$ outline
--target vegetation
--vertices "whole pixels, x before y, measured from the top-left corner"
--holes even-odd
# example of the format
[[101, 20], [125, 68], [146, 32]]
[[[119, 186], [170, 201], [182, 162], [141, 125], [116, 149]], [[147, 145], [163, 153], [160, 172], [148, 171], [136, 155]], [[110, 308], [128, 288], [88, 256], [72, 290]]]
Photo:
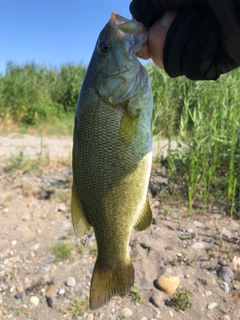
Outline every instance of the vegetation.
[[71, 303], [70, 306], [70, 310], [74, 318], [78, 318], [76, 317], [84, 315], [85, 312], [88, 311], [88, 300], [87, 298], [83, 300], [78, 299], [73, 302], [75, 303]]
[[[172, 79], [155, 67], [148, 65], [147, 67], [151, 81], [154, 104], [152, 127], [154, 139], [168, 138], [169, 144], [168, 157], [159, 161], [167, 168], [168, 185], [160, 194], [163, 200], [167, 198], [176, 204], [188, 203], [188, 215], [192, 213], [193, 209], [203, 212], [215, 211], [235, 216], [240, 214], [240, 167], [239, 163], [240, 153], [240, 93], [239, 89], [240, 69], [221, 76], [218, 81], [190, 81], [183, 77]], [[72, 134], [74, 111], [79, 91], [86, 69], [83, 65], [66, 64], [58, 68], [49, 68], [32, 63], [27, 63], [21, 66], [8, 62], [5, 75], [0, 75], [0, 116], [2, 124], [14, 123], [21, 128], [38, 128], [43, 134]], [[171, 140], [178, 141], [179, 147], [176, 151], [171, 150]], [[20, 154], [18, 161], [22, 167], [29, 167]]]
[[174, 294], [171, 302], [178, 308], [183, 311], [184, 311], [187, 309], [191, 308], [192, 304], [192, 300], [193, 294], [188, 290], [184, 290], [180, 291], [176, 291], [175, 294]]
[[53, 253], [55, 256], [57, 261], [68, 260], [66, 259], [70, 258], [73, 247], [74, 249], [74, 244], [72, 243], [59, 243], [61, 244], [56, 244], [53, 248]]

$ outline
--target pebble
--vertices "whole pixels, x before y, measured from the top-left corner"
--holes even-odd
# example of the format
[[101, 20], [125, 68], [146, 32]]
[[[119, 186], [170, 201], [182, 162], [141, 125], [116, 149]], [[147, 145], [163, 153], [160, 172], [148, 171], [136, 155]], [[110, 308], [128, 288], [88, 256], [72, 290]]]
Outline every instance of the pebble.
[[219, 320], [231, 320], [229, 315], [224, 315], [220, 317]]
[[196, 228], [200, 228], [204, 225], [200, 222], [195, 220], [193, 223]]
[[133, 314], [132, 310], [128, 308], [124, 308], [123, 311], [124, 317], [131, 317]]
[[46, 264], [41, 265], [40, 268], [42, 271], [46, 272], [46, 273], [50, 271], [51, 267], [50, 265], [46, 263]]
[[87, 320], [94, 320], [94, 315], [92, 314], [88, 314]]
[[220, 284], [220, 288], [226, 293], [230, 292], [229, 291], [229, 287], [227, 283], [225, 282], [224, 282]]
[[141, 240], [140, 243], [141, 247], [145, 249], [147, 249], [151, 248], [151, 245], [149, 241], [147, 240], [149, 239], [145, 239], [145, 238]]
[[218, 272], [219, 277], [222, 277], [223, 281], [229, 283], [233, 281], [234, 280], [234, 276], [232, 270], [229, 268], [225, 266], [224, 266], [220, 267], [220, 268]]
[[162, 291], [163, 291], [169, 295], [173, 295], [180, 283], [180, 278], [178, 277], [167, 277], [161, 276], [157, 279], [156, 283], [158, 288]]
[[205, 292], [205, 296], [207, 297], [212, 295], [212, 292], [208, 290], [206, 291]]
[[14, 246], [17, 244], [17, 240], [13, 240], [11, 243], [13, 247]]
[[23, 298], [23, 292], [19, 292], [13, 297], [18, 300]]
[[38, 306], [40, 302], [39, 298], [37, 296], [33, 296], [30, 298], [30, 302], [36, 307], [38, 307]]
[[70, 287], [74, 287], [76, 285], [76, 281], [74, 277], [69, 276], [69, 278], [68, 276], [65, 282], [66, 285]]
[[153, 305], [154, 305], [159, 308], [162, 304], [163, 302], [163, 298], [161, 293], [160, 292], [156, 292], [151, 296], [150, 301]]
[[207, 307], [208, 310], [214, 309], [218, 304], [216, 302], [212, 302], [208, 304]]
[[234, 257], [231, 263], [232, 269], [237, 271], [239, 269], [240, 265], [240, 257], [234, 256]]
[[69, 228], [69, 224], [65, 223], [62, 223], [59, 227], [59, 228], [61, 231], [65, 231]]
[[56, 286], [52, 286], [47, 290], [46, 297], [47, 297], [50, 298], [48, 297], [56, 296], [58, 292], [59, 288], [58, 290], [58, 286], [54, 285]]
[[196, 242], [196, 244], [195, 242], [192, 246], [192, 248], [196, 249], [200, 249], [204, 248], [204, 244]]
[[63, 288], [59, 288], [58, 293], [58, 295], [64, 295], [65, 293], [65, 289]]
[[141, 320], [149, 320], [145, 317], [142, 317]]
[[50, 297], [48, 298], [47, 299], [47, 303], [50, 308], [56, 308], [57, 304], [58, 306], [58, 301], [56, 297]]
[[228, 260], [225, 258], [221, 258], [218, 263], [222, 266], [228, 266], [229, 264]]
[[54, 262], [56, 259], [55, 255], [51, 254], [49, 254], [48, 257], [48, 262]]

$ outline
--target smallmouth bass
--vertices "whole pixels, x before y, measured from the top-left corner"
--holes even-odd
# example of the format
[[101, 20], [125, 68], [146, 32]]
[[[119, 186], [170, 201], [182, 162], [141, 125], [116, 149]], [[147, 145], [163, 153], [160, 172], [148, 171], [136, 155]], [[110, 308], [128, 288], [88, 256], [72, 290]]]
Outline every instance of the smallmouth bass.
[[73, 144], [73, 159], [72, 163], [73, 173], [72, 200], [72, 218], [74, 231], [77, 237], [82, 238], [93, 227], [97, 243], [98, 253], [92, 276], [90, 292], [90, 306], [92, 310], [102, 307], [115, 295], [126, 296], [134, 282], [134, 269], [129, 254], [128, 247], [132, 228], [138, 231], [146, 229], [152, 223], [152, 214], [149, 202], [147, 198], [147, 192], [151, 168], [152, 154], [151, 122], [152, 114], [152, 93], [148, 75], [135, 54], [147, 40], [148, 34], [138, 22], [121, 17], [116, 13], [112, 13], [111, 18], [99, 35], [93, 54], [82, 85], [76, 108]]

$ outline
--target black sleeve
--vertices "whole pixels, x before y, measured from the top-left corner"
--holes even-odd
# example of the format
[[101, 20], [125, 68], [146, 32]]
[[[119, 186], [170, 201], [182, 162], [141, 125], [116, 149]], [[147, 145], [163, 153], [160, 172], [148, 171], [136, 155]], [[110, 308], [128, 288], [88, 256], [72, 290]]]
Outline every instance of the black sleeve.
[[133, 0], [130, 6], [130, 11], [134, 18], [142, 23], [147, 27], [151, 27], [153, 23], [167, 11], [177, 10], [178, 14], [168, 31], [164, 49], [163, 57], [164, 67], [169, 76], [174, 77], [184, 75], [190, 79], [195, 80], [216, 80], [221, 74], [226, 73], [240, 66], [240, 0]]

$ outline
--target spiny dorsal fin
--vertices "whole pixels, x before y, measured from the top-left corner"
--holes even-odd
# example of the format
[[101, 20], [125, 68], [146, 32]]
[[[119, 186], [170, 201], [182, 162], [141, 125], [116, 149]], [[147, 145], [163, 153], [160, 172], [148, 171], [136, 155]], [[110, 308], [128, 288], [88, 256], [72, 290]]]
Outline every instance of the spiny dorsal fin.
[[135, 225], [134, 224], [134, 228], [136, 231], [140, 231], [144, 230], [150, 226], [152, 222], [152, 212], [150, 204], [148, 199], [147, 197], [144, 206], [140, 215]]

